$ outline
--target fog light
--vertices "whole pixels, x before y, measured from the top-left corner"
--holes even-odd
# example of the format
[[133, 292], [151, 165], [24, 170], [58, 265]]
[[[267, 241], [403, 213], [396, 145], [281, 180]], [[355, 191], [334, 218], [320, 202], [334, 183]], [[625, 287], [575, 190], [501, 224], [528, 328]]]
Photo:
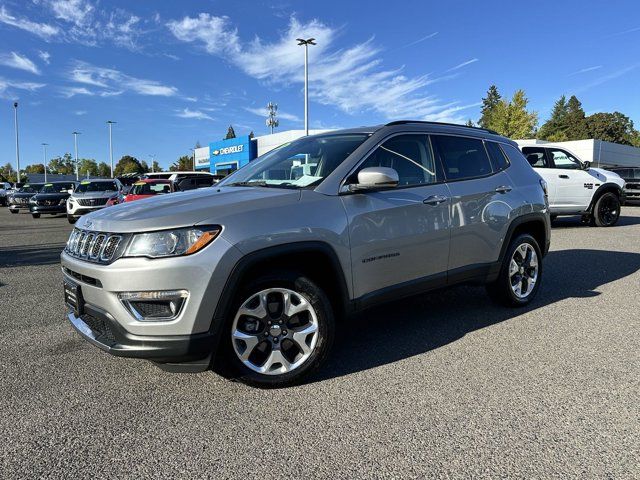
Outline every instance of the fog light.
[[172, 290], [168, 291], [125, 292], [118, 293], [118, 297], [123, 304], [138, 321], [165, 321], [175, 319], [180, 313], [185, 302], [188, 297], [188, 291], [184, 290]]

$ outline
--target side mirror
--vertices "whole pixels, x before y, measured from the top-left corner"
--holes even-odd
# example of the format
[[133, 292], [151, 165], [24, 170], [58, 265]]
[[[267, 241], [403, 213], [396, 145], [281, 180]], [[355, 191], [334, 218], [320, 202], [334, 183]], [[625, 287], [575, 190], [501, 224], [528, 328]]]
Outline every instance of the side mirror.
[[66, 191], [70, 194], [73, 194], [73, 189], [69, 189]]
[[581, 162], [583, 170], [588, 170], [590, 168], [591, 164], [591, 162], [589, 161], [585, 161]]
[[399, 177], [397, 171], [391, 168], [385, 167], [369, 167], [361, 170], [358, 174], [358, 183], [349, 185], [349, 191], [360, 191], [373, 190], [396, 187], [399, 182]]

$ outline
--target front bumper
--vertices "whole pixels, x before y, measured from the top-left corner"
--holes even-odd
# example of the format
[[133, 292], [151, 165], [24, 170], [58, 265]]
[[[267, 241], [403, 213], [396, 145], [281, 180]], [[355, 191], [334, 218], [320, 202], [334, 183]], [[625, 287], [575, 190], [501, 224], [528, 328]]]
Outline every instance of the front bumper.
[[28, 210], [30, 209], [30, 205], [28, 203], [22, 204], [23, 203], [18, 204], [10, 203], [7, 207], [11, 210], [19, 211], [17, 210]]
[[31, 213], [57, 214], [66, 213], [66, 204], [49, 206], [35, 205], [31, 204], [29, 208]]
[[70, 209], [66, 207], [67, 216], [74, 218], [78, 218], [84, 215], [92, 212], [98, 210], [108, 207], [107, 205], [104, 205], [93, 207], [78, 206], [76, 205]]
[[198, 334], [177, 336], [153, 336], [133, 335], [125, 330], [105, 311], [95, 307], [87, 305], [83, 314], [78, 317], [72, 312], [67, 313], [67, 318], [77, 332], [88, 341], [102, 350], [116, 356], [146, 359], [160, 363], [177, 363], [190, 362], [207, 358], [211, 353], [213, 344], [213, 334], [208, 332]]

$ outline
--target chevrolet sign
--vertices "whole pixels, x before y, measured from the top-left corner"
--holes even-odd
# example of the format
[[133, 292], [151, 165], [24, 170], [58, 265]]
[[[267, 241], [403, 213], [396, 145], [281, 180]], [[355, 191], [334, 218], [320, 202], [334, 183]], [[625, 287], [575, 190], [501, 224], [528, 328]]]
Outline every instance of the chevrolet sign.
[[239, 145], [235, 145], [214, 150], [213, 150], [212, 154], [217, 156], [218, 155], [225, 155], [235, 153], [239, 153], [243, 151], [244, 144], [240, 144]]

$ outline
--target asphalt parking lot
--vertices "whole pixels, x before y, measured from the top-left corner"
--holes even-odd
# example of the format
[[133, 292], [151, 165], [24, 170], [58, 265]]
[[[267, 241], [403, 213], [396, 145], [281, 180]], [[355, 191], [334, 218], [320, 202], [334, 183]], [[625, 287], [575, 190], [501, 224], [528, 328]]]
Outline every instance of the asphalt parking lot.
[[640, 207], [627, 207], [615, 228], [601, 229], [580, 225], [578, 218], [561, 219], [553, 230], [552, 249], [545, 262], [542, 287], [534, 304], [524, 310], [510, 310], [492, 305], [481, 287], [460, 287], [383, 307], [344, 326], [328, 367], [304, 386], [274, 391], [256, 390], [207, 372], [193, 375], [165, 373], [145, 361], [112, 358], [82, 340], [65, 321], [58, 257], [71, 229], [64, 217], [33, 220], [29, 214], [11, 215], [3, 208], [0, 212], [0, 427], [0, 478], [321, 478], [523, 477], [640, 478]]

